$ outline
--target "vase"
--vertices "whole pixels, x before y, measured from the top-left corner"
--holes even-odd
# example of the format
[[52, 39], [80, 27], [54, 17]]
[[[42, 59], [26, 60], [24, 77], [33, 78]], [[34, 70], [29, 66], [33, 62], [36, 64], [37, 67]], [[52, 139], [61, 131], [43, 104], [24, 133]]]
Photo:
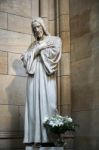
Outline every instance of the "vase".
[[60, 135], [57, 135], [54, 143], [56, 147], [64, 147], [66, 144], [66, 140], [65, 142], [64, 138], [62, 134], [58, 134]]

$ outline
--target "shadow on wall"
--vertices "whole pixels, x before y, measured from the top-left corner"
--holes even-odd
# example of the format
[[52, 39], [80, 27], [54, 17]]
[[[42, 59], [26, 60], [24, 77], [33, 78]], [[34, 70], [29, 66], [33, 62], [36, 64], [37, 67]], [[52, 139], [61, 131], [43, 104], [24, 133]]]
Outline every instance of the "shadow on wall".
[[0, 5], [3, 3], [7, 3], [7, 0], [0, 0]]
[[7, 126], [8, 132], [8, 137], [7, 137], [9, 140], [9, 149], [23, 148], [23, 137], [24, 115], [24, 103], [26, 95], [26, 77], [21, 75], [25, 74], [24, 73], [22, 69], [22, 63], [17, 59], [16, 58], [13, 62], [13, 66], [12, 66], [13, 71], [11, 76], [9, 77], [10, 83], [8, 87], [7, 86], [6, 90], [8, 101], [8, 128]]

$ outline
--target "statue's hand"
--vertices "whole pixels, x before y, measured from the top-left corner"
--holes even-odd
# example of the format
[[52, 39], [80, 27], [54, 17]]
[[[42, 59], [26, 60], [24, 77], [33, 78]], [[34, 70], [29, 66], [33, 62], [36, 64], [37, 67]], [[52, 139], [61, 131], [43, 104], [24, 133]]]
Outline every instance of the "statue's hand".
[[43, 43], [42, 41], [38, 47], [40, 51], [41, 50], [42, 50], [46, 48], [50, 48], [54, 47], [53, 43], [48, 41], [43, 41]]
[[40, 43], [38, 47], [39, 51], [40, 50], [47, 48], [47, 43], [44, 41]]
[[54, 45], [52, 42], [45, 41], [41, 41], [38, 46], [34, 49], [34, 56], [35, 56], [39, 55], [41, 51], [47, 48], [51, 48], [55, 46]]

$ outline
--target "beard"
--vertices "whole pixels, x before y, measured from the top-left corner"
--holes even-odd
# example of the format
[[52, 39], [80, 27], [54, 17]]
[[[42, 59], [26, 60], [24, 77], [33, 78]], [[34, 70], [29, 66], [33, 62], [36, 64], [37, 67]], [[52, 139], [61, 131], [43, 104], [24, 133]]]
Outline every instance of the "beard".
[[43, 32], [42, 32], [38, 31], [40, 32], [35, 32], [34, 34], [35, 38], [40, 39], [43, 37]]

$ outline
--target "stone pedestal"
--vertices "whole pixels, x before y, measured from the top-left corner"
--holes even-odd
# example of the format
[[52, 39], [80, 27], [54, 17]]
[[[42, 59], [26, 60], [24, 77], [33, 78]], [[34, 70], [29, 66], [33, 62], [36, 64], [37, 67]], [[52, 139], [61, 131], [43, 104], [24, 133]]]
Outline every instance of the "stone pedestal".
[[26, 145], [25, 150], [63, 150], [65, 148], [61, 147], [38, 147], [40, 148], [31, 146], [27, 146]]

